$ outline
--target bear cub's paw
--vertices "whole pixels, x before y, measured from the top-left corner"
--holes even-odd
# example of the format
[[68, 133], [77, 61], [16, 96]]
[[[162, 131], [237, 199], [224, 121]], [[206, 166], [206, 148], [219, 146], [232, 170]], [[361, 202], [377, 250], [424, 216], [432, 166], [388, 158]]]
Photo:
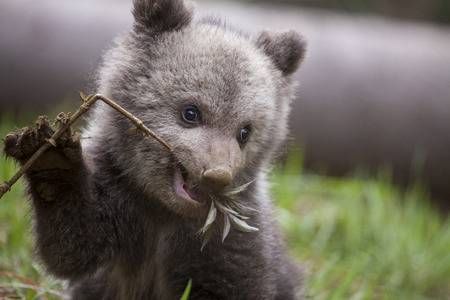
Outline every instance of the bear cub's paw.
[[[49, 123], [48, 119], [44, 116], [39, 116], [34, 126], [25, 127], [7, 134], [4, 140], [4, 152], [7, 157], [13, 158], [22, 164], [26, 162], [43, 144], [47, 143], [56, 144], [39, 157], [30, 169], [30, 171], [48, 170], [55, 169], [72, 169], [82, 160], [81, 151], [80, 136], [72, 133], [70, 129], [64, 132], [61, 137], [57, 139], [55, 143], [50, 139], [55, 131]], [[63, 126], [68, 119], [66, 115], [59, 114], [54, 125], [58, 126]]]

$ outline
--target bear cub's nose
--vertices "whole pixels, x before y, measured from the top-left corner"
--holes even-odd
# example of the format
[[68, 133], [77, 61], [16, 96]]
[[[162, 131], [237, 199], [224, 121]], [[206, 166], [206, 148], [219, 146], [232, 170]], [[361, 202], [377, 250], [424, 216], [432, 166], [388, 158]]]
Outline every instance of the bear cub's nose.
[[222, 190], [231, 183], [232, 179], [231, 171], [230, 170], [225, 168], [219, 167], [220, 168], [215, 168], [209, 169], [204, 171], [202, 175], [202, 183], [207, 187], [216, 190]]

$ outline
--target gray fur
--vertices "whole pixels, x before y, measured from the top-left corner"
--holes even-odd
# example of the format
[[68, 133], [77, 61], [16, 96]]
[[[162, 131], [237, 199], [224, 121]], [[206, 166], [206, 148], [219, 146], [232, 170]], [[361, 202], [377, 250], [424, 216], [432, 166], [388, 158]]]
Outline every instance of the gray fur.
[[135, 19], [135, 31], [149, 31], [156, 34], [168, 31], [178, 30], [184, 27], [190, 23], [192, 18], [192, 11], [184, 5], [183, 0], [133, 0], [134, 5], [133, 10], [133, 15]]
[[[255, 42], [246, 36], [213, 22], [191, 22], [181, 1], [143, 1], [135, 1], [136, 27], [128, 34], [118, 39], [116, 46], [108, 52], [99, 73], [99, 92], [114, 99], [143, 121], [174, 148], [174, 158], [159, 144], [138, 134], [125, 134], [131, 126], [129, 122], [107, 106], [98, 104], [89, 119], [89, 125], [84, 135], [91, 137], [83, 141], [82, 152], [78, 157], [64, 153], [78, 153], [79, 145], [75, 142], [59, 144], [55, 151], [66, 159], [65, 168], [56, 162], [46, 169], [34, 169], [27, 174], [36, 221], [37, 246], [40, 256], [51, 273], [70, 281], [74, 299], [178, 299], [190, 278], [193, 282], [192, 299], [295, 299], [300, 282], [298, 270], [287, 256], [273, 216], [266, 175], [273, 159], [287, 135], [287, 121], [292, 93], [289, 75], [296, 69], [303, 52], [303, 44], [297, 43], [294, 34], [281, 35], [271, 42]], [[197, 234], [206, 217], [207, 205], [182, 201], [174, 194], [173, 181], [177, 160], [188, 170], [190, 180], [201, 183], [202, 170], [224, 165], [232, 171], [234, 187], [254, 180], [253, 184], [238, 196], [239, 202], [258, 211], [248, 215], [247, 224], [259, 228], [259, 232], [245, 233], [233, 229], [223, 244], [219, 227], [204, 250], [200, 251], [202, 240]], [[30, 130], [41, 134], [17, 132], [8, 137], [5, 152], [21, 161], [33, 151], [32, 147], [24, 148], [23, 140], [31, 139], [37, 145], [52, 133], [45, 121], [38, 129]], [[203, 123], [196, 127], [185, 126], [180, 119], [180, 109], [186, 104], [196, 104], [202, 111]], [[239, 145], [236, 139], [238, 129], [248, 124], [252, 125], [252, 134], [246, 146]], [[154, 14], [155, 5], [166, 9]], [[15, 156], [20, 148], [22, 157]]]
[[290, 75], [297, 70], [298, 66], [304, 58], [305, 50], [305, 42], [297, 32], [291, 31], [279, 34], [275, 34], [263, 31], [257, 39], [257, 43], [272, 60], [275, 65], [286, 75]]

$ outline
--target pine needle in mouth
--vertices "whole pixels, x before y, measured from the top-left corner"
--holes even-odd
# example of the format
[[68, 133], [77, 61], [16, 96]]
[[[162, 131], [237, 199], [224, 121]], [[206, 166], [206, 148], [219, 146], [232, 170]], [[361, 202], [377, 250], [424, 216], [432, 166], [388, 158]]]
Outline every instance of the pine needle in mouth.
[[258, 228], [250, 225], [245, 221], [250, 218], [244, 214], [246, 213], [258, 211], [254, 208], [248, 207], [236, 201], [235, 196], [236, 196], [246, 190], [254, 181], [250, 181], [250, 182], [234, 188], [224, 193], [222, 197], [210, 196], [211, 202], [209, 211], [203, 226], [198, 233], [202, 235], [203, 239], [201, 250], [202, 251], [212, 236], [213, 228], [217, 220], [219, 215], [222, 215], [223, 222], [221, 239], [223, 243], [229, 234], [232, 227], [239, 231], [249, 233], [259, 231]]

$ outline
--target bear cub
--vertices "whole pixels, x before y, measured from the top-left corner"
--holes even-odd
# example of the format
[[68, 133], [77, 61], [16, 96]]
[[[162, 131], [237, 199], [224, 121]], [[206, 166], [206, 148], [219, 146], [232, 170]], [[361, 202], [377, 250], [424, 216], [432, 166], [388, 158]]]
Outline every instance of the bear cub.
[[[130, 132], [131, 123], [104, 103], [97, 103], [88, 118], [83, 140], [69, 131], [57, 141], [57, 145], [46, 152], [25, 175], [33, 210], [38, 255], [50, 273], [69, 282], [72, 299], [179, 299], [188, 283], [192, 279], [191, 299], [298, 299], [300, 279], [297, 267], [288, 257], [274, 217], [267, 176], [274, 158], [286, 140], [288, 115], [293, 94], [293, 76], [304, 56], [305, 44], [301, 36], [292, 31], [281, 33], [263, 32], [253, 38], [226, 25], [215, 18], [193, 19], [193, 10], [183, 0], [134, 0], [133, 5], [134, 24], [129, 32], [118, 38], [114, 47], [106, 53], [98, 74], [98, 92], [113, 99], [140, 119], [173, 147], [172, 154], [154, 140]], [[10, 133], [5, 139], [4, 152], [22, 164], [55, 132], [47, 119], [40, 117], [35, 125]]]

